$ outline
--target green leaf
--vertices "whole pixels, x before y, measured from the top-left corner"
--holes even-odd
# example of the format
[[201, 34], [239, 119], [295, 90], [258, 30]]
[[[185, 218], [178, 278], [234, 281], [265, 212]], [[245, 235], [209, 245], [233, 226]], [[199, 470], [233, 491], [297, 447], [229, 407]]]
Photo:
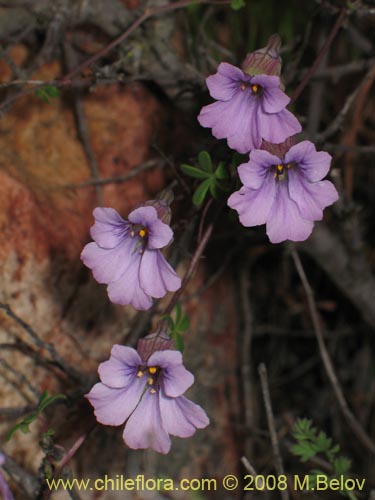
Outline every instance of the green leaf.
[[226, 168], [223, 162], [220, 162], [215, 172], [215, 177], [218, 179], [224, 179], [228, 178], [228, 173]]
[[194, 205], [198, 206], [202, 204], [204, 200], [211, 183], [211, 178], [204, 180], [198, 187], [194, 193], [192, 202], [193, 201]]
[[203, 170], [204, 170], [209, 173], [212, 173], [212, 161], [210, 156], [208, 152], [206, 151], [201, 151], [198, 155], [198, 161]]
[[30, 432], [29, 426], [31, 425], [46, 408], [56, 401], [66, 399], [66, 396], [62, 394], [58, 394], [53, 396], [49, 396], [46, 390], [41, 396], [38, 406], [36, 411], [29, 414], [20, 422], [11, 428], [8, 432], [6, 436], [6, 440], [10, 440], [14, 433], [18, 430], [26, 434], [26, 433]]
[[334, 470], [336, 475], [340, 475], [345, 474], [348, 472], [351, 467], [351, 461], [347, 458], [343, 456], [341, 456], [336, 459], [333, 460], [333, 464]]
[[183, 352], [184, 348], [184, 344], [182, 336], [178, 333], [177, 332], [174, 338], [175, 345], [177, 350], [178, 350], [181, 352]]
[[182, 314], [181, 307], [181, 305], [178, 301], [175, 307], [176, 314], [175, 319], [176, 326], [177, 325], [180, 323], [180, 322]]
[[189, 329], [190, 323], [189, 317], [186, 315], [184, 315], [184, 316], [180, 322], [178, 324], [178, 330], [181, 331], [185, 331]]
[[35, 95], [40, 98], [43, 102], [48, 103], [49, 103], [50, 99], [51, 98], [55, 98], [59, 97], [59, 91], [56, 86], [50, 85], [46, 85], [42, 87], [35, 90]]
[[211, 178], [210, 181], [209, 189], [211, 194], [214, 199], [218, 199], [219, 197], [219, 187], [215, 178]]
[[46, 408], [55, 402], [59, 400], [63, 400], [66, 399], [66, 396], [62, 394], [58, 394], [54, 396], [49, 396], [47, 391], [45, 391], [42, 395], [41, 399], [38, 406], [38, 413], [42, 413]]
[[234, 10], [238, 10], [246, 6], [245, 1], [246, 0], [232, 0], [231, 3], [231, 8]]
[[184, 164], [182, 164], [180, 168], [184, 174], [194, 178], [205, 179], [211, 175], [201, 170], [196, 167], [190, 165]]
[[300, 457], [302, 462], [304, 462], [315, 456], [317, 454], [315, 449], [311, 447], [310, 443], [306, 442], [301, 443], [292, 445], [291, 449], [290, 450], [293, 454]]

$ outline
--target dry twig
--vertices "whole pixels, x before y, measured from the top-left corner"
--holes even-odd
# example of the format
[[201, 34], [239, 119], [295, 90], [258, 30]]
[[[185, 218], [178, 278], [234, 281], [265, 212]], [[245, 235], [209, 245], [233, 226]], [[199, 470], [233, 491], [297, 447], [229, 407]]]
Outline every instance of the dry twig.
[[[283, 464], [279, 447], [278, 439], [275, 425], [271, 401], [268, 383], [268, 379], [266, 366], [262, 363], [258, 367], [258, 372], [259, 372], [262, 391], [266, 413], [268, 426], [270, 434], [271, 442], [273, 451], [275, 468], [278, 475], [285, 475]], [[281, 493], [282, 500], [289, 500], [289, 494], [287, 490], [283, 490], [279, 492]]]
[[292, 249], [291, 253], [296, 269], [301, 281], [307, 297], [308, 305], [321, 356], [325, 370], [340, 408], [348, 424], [358, 439], [367, 450], [375, 455], [375, 444], [367, 434], [349, 408], [342, 389], [336, 375], [334, 367], [324, 341], [317, 308], [314, 297], [313, 291], [308, 281], [298, 254], [296, 250]]

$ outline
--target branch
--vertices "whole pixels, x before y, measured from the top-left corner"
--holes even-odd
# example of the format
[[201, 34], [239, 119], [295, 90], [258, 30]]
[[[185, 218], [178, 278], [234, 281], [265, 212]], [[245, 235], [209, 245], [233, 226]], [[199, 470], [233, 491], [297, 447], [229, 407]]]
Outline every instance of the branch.
[[360, 442], [373, 454], [375, 454], [375, 444], [372, 440], [366, 433], [356, 418], [351, 411], [347, 403], [335, 372], [334, 367], [324, 341], [317, 308], [314, 297], [313, 291], [308, 281], [299, 256], [294, 247], [291, 253], [298, 274], [302, 283], [307, 299], [309, 309], [321, 356], [325, 370], [340, 408], [348, 424]]
[[32, 327], [12, 311], [12, 310], [8, 304], [0, 303], [0, 309], [3, 309], [7, 315], [15, 321], [32, 339], [37, 347], [42, 350], [46, 350], [50, 355], [55, 364], [63, 371], [75, 380], [81, 381], [82, 377], [80, 373], [76, 371], [73, 367], [69, 366], [59, 355], [56, 350], [53, 344], [46, 342], [42, 341]]
[[347, 11], [345, 7], [343, 7], [340, 12], [332, 29], [326, 41], [317, 56], [313, 64], [309, 70], [308, 70], [303, 79], [297, 88], [294, 92], [292, 96], [291, 101], [295, 101], [300, 95], [318, 68], [323, 58], [327, 52], [330, 46], [337, 34], [345, 18]]
[[180, 289], [175, 292], [171, 300], [168, 305], [163, 312], [163, 316], [168, 315], [172, 312], [175, 306], [186, 287], [194, 273], [200, 258], [208, 242], [212, 232], [213, 228], [212, 224], [210, 224], [204, 233], [200, 242], [194, 254], [189, 267], [184, 276], [182, 282]]
[[[268, 426], [270, 434], [272, 447], [273, 451], [275, 468], [278, 475], [285, 475], [284, 469], [280, 452], [277, 434], [274, 419], [271, 401], [268, 384], [268, 379], [266, 366], [262, 363], [258, 366], [258, 370], [260, 377], [262, 391], [267, 418]], [[289, 500], [289, 494], [287, 490], [283, 490], [279, 492], [281, 493], [282, 500]]]

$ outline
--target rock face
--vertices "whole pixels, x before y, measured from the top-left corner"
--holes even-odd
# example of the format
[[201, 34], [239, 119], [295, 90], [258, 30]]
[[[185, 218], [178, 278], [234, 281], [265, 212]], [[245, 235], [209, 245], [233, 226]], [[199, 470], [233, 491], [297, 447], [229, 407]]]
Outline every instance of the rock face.
[[[82, 248], [90, 239], [89, 229], [93, 222], [92, 211], [98, 203], [94, 186], [79, 186], [92, 178], [85, 152], [78, 138], [73, 108], [70, 97], [54, 99], [47, 105], [32, 95], [20, 99], [0, 121], [0, 302], [9, 305], [15, 314], [33, 328], [41, 341], [36, 340], [16, 321], [0, 309], [0, 408], [19, 408], [35, 405], [40, 394], [47, 389], [50, 394], [61, 392], [72, 397], [72, 404], [53, 406], [31, 426], [31, 435], [16, 434], [4, 448], [16, 461], [30, 471], [36, 472], [43, 454], [38, 444], [40, 433], [52, 427], [55, 431], [55, 442], [67, 448], [94, 423], [91, 409], [82, 396], [95, 381], [98, 362], [108, 358], [112, 344], [125, 342], [134, 322], [134, 310], [110, 305], [104, 286], [96, 284], [79, 259]], [[236, 402], [234, 374], [235, 344], [228, 321], [233, 315], [233, 305], [228, 299], [217, 314], [217, 304], [228, 294], [224, 280], [214, 290], [185, 305], [191, 317], [192, 326], [184, 362], [196, 374], [197, 385], [190, 397], [203, 404], [213, 423], [208, 430], [198, 432], [192, 440], [177, 440], [169, 456], [159, 462], [154, 453], [126, 451], [121, 439], [121, 430], [96, 426], [72, 462], [75, 475], [84, 478], [121, 473], [128, 477], [142, 472], [173, 477], [220, 477], [234, 470], [237, 459], [231, 422]], [[122, 176], [150, 158], [152, 141], [162, 144], [166, 129], [166, 112], [152, 94], [138, 83], [122, 88], [116, 86], [101, 88], [83, 98], [83, 107], [93, 151], [101, 178]], [[125, 216], [138, 203], [150, 198], [165, 185], [162, 170], [153, 168], [143, 172], [125, 182], [107, 184], [101, 188], [104, 206], [112, 206]], [[58, 65], [50, 64], [42, 69], [37, 78], [50, 79], [59, 73]], [[15, 422], [0, 415], [2, 436]], [[203, 280], [203, 267], [192, 286], [195, 290]], [[105, 498], [123, 498], [123, 493], [107, 493]], [[0, 74], [3, 80], [7, 78], [7, 68], [1, 67]], [[230, 390], [232, 403], [229, 409], [226, 393]], [[80, 492], [82, 498], [94, 498], [93, 494]]]

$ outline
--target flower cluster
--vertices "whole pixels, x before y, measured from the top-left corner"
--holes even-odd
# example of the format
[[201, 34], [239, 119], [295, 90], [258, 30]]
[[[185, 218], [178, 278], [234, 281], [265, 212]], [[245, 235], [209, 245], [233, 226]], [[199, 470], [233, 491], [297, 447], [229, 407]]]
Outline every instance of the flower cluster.
[[[315, 146], [307, 140], [295, 145], [291, 137], [301, 131], [301, 126], [295, 116], [285, 108], [291, 100], [282, 90], [279, 75], [282, 62], [278, 56], [279, 38], [275, 36], [271, 38], [268, 46], [246, 57], [242, 70], [227, 63], [220, 63], [217, 73], [207, 78], [207, 85], [211, 96], [217, 101], [201, 109], [198, 119], [201, 125], [212, 129], [212, 134], [218, 139], [226, 138], [229, 146], [240, 153], [250, 152], [249, 162], [240, 165], [238, 171], [243, 187], [228, 198], [228, 205], [238, 211], [241, 224], [247, 227], [266, 224], [270, 242], [277, 243], [287, 240], [298, 241], [305, 240], [312, 232], [313, 222], [322, 219], [322, 209], [338, 200], [338, 193], [331, 182], [321, 180], [328, 174], [331, 158], [328, 153], [316, 151]], [[273, 154], [275, 146], [281, 144], [278, 155]]]
[[94, 408], [97, 420], [104, 425], [120, 426], [126, 422], [123, 434], [124, 442], [131, 448], [135, 449], [152, 448], [161, 453], [168, 453], [171, 446], [170, 435], [186, 438], [192, 436], [196, 430], [206, 427], [209, 423], [208, 417], [201, 407], [193, 403], [182, 395], [194, 383], [194, 376], [183, 366], [181, 352], [173, 350], [156, 350], [147, 358], [132, 348], [119, 345], [113, 345], [109, 360], [100, 364], [99, 368], [100, 382], [96, 384], [86, 396]]
[[[197, 429], [207, 427], [209, 420], [203, 409], [184, 397], [186, 390], [193, 384], [194, 376], [183, 367], [181, 353], [172, 349], [172, 342], [164, 332], [149, 335], [138, 343], [138, 351], [127, 346], [113, 345], [109, 360], [100, 364], [99, 369], [100, 380], [86, 396], [92, 405], [98, 422], [107, 425], [119, 426], [125, 423], [123, 440], [132, 449], [152, 448], [161, 453], [168, 453], [171, 446], [170, 436], [191, 437]], [[146, 202], [131, 212], [126, 221], [112, 208], [96, 208], [93, 213], [95, 222], [90, 231], [93, 241], [85, 246], [80, 256], [85, 265], [91, 269], [96, 280], [107, 285], [108, 296], [113, 303], [124, 305], [130, 304], [141, 310], [149, 309], [152, 304], [152, 297], [161, 298], [169, 291], [177, 291], [181, 285], [181, 280], [162, 255], [161, 249], [170, 244], [173, 238], [173, 232], [169, 225], [171, 214], [168, 203], [161, 199]]]

